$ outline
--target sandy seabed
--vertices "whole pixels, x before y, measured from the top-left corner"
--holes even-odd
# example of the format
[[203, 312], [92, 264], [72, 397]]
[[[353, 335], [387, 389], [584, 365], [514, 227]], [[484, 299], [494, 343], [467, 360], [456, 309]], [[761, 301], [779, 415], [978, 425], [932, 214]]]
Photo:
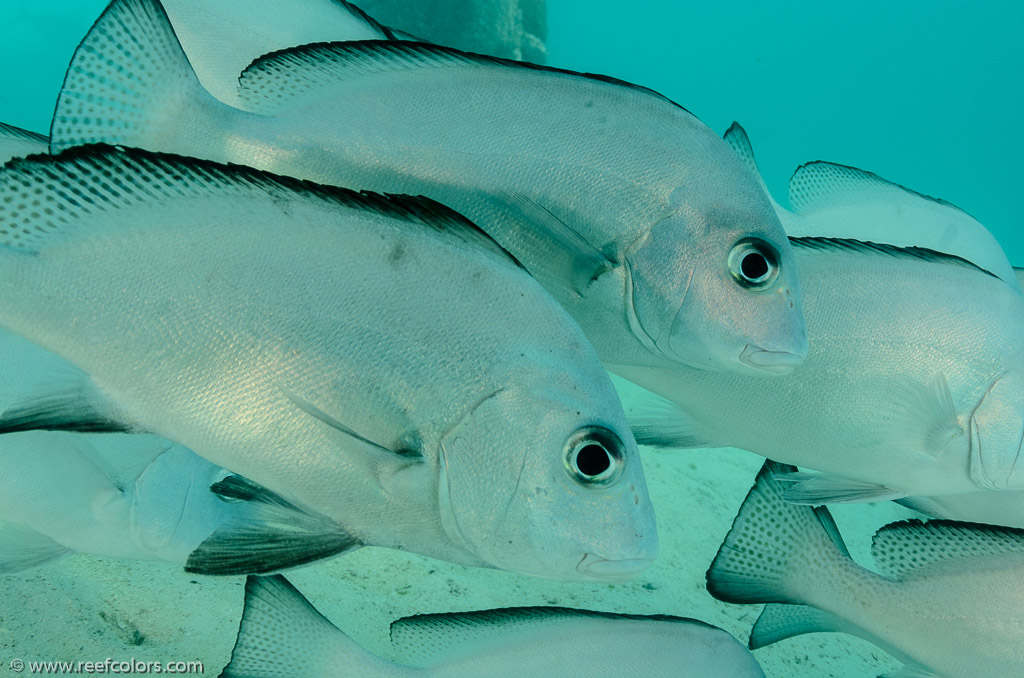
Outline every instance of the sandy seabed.
[[[763, 460], [741, 450], [644, 451], [643, 460], [661, 537], [661, 554], [656, 564], [626, 585], [563, 584], [497, 571], [466, 568], [388, 549], [368, 548], [286, 574], [320, 611], [367, 649], [387, 657], [389, 651], [388, 628], [392, 620], [411, 614], [529, 605], [553, 605], [638, 614], [667, 614], [695, 618], [722, 627], [744, 642], [762, 606], [729, 605], [716, 601], [705, 591], [704, 576]], [[10, 660], [47, 661], [202, 661], [206, 675], [218, 675], [229, 659], [242, 609], [244, 577], [196, 577], [171, 564], [123, 561], [78, 554], [36, 569], [5, 577], [0, 588], [0, 674], [11, 674]], [[845, 634], [813, 634], [787, 640], [754, 653], [769, 678], [873, 677], [897, 669], [901, 664], [870, 644]], [[871, 567], [870, 538], [877, 526], [915, 514], [892, 503], [838, 507], [832, 512], [857, 562]]]

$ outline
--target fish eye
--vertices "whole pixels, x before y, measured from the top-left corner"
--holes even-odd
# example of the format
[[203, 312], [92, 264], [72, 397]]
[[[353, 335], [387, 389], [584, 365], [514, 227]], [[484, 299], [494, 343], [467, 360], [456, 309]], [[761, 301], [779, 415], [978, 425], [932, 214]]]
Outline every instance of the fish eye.
[[755, 289], [765, 289], [769, 287], [777, 280], [780, 269], [778, 255], [775, 249], [769, 243], [757, 238], [746, 238], [736, 243], [730, 252], [728, 258], [728, 266], [735, 280], [743, 287]]
[[584, 486], [608, 485], [618, 478], [622, 471], [624, 455], [624, 447], [620, 438], [610, 430], [596, 426], [588, 426], [577, 430], [566, 443], [565, 466], [572, 478]]

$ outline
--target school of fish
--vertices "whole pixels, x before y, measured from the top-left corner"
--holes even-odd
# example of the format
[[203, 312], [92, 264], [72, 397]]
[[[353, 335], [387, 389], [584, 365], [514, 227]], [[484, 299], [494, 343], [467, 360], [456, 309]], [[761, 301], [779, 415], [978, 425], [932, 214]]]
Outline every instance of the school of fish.
[[[618, 583], [636, 577], [659, 557], [659, 539], [639, 448], [739, 448], [767, 458], [706, 576], [708, 593], [723, 602], [767, 604], [750, 634], [750, 650], [806, 633], [838, 630], [863, 637], [905, 663], [901, 677], [1024, 675], [1024, 324], [1021, 275], [986, 228], [957, 207], [862, 170], [821, 161], [800, 166], [790, 181], [787, 209], [768, 192], [744, 129], [735, 123], [721, 138], [683, 107], [640, 85], [439, 46], [382, 24], [343, 0], [295, 0], [286, 14], [271, 0], [112, 0], [72, 56], [47, 136], [0, 124], [0, 574], [19, 572], [79, 552], [123, 559], [165, 561], [197, 575], [247, 576], [242, 618], [226, 676], [581, 676], [764, 676], [752, 653], [725, 631], [691, 618], [528, 606], [411, 616], [393, 621], [389, 657], [364, 649], [319, 613], [279, 572], [372, 545], [557, 581]], [[874, 534], [875, 572], [854, 563], [825, 504], [891, 500], [938, 520], [894, 522]], [[609, 371], [647, 391], [644, 401], [624, 411]]]

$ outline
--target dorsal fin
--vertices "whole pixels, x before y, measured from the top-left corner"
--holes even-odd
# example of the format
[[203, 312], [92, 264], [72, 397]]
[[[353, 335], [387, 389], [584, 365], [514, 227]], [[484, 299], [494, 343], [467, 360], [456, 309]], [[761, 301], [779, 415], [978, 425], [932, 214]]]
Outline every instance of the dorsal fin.
[[931, 197], [890, 181], [872, 172], [845, 165], [823, 161], [814, 161], [801, 165], [794, 173], [789, 182], [789, 199], [792, 209], [799, 214], [833, 206], [906, 196], [931, 202], [967, 215], [961, 209], [943, 199]]
[[790, 201], [797, 217], [784, 223], [790, 237], [836, 237], [887, 243], [900, 247], [919, 247], [960, 257], [997, 276], [1014, 289], [1020, 288], [1002, 248], [992, 233], [966, 212], [944, 200], [928, 196], [885, 179], [873, 173], [843, 165], [818, 161], [800, 166], [790, 180]]
[[172, 155], [103, 145], [73, 147], [55, 156], [36, 156], [12, 161], [0, 173], [0, 201], [6, 208], [0, 212], [0, 244], [28, 251], [73, 224], [81, 216], [134, 204], [190, 196], [246, 193], [252, 191], [272, 195], [297, 194], [430, 227], [496, 252], [518, 266], [518, 261], [478, 227], [460, 214], [428, 198], [354, 191], [276, 175], [246, 167]]
[[758, 167], [750, 140], [745, 130], [739, 123], [734, 121], [729, 128], [723, 135], [723, 138], [743, 162], [760, 184], [765, 193], [770, 196], [769, 192]]
[[873, 538], [871, 552], [876, 564], [883, 573], [893, 577], [900, 577], [917, 569], [957, 559], [1006, 554], [1019, 554], [1024, 564], [1024, 530], [948, 520], [936, 520], [924, 522], [916, 518], [887, 525], [877, 531]]
[[49, 142], [48, 136], [3, 123], [0, 123], [0, 139], [18, 140], [32, 142], [47, 145]]
[[697, 620], [663, 615], [629, 615], [559, 607], [515, 607], [453, 613], [423, 614], [398, 619], [391, 624], [390, 633], [392, 644], [402, 661], [417, 666], [431, 666], [452, 660], [470, 653], [480, 653], [489, 648], [517, 644], [524, 633], [543, 633], [545, 629], [563, 623], [588, 619], [606, 619], [616, 621], [655, 621], [707, 625]]
[[940, 263], [945, 263], [964, 267], [993, 277], [997, 277], [992, 273], [959, 256], [919, 247], [900, 247], [883, 243], [868, 242], [850, 239], [836, 238], [806, 237], [790, 237], [790, 241], [793, 247], [826, 251], [854, 252], [884, 255], [899, 258], [907, 258]]
[[658, 98], [685, 111], [682, 107], [651, 89], [606, 76], [572, 71], [466, 52], [452, 48], [425, 43], [382, 41], [363, 41], [318, 43], [282, 50], [265, 55], [254, 61], [239, 77], [239, 94], [249, 109], [259, 113], [270, 114], [300, 95], [315, 91], [325, 85], [369, 74], [428, 68], [472, 65], [500, 69], [523, 69], [588, 79], [616, 86], [627, 87]]

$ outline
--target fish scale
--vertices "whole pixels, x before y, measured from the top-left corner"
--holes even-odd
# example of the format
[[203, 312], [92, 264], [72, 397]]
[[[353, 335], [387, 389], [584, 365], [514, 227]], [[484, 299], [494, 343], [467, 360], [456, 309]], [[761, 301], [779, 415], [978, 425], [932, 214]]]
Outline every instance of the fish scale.
[[[246, 111], [223, 105], [201, 87], [157, 0], [114, 0], [79, 46], [61, 92], [51, 132], [52, 149], [99, 141], [250, 165], [290, 176], [369, 190], [427, 195], [467, 215], [510, 251], [577, 320], [605, 362], [671, 365], [681, 363], [707, 369], [759, 374], [788, 372], [804, 358], [806, 343], [791, 249], [767, 200], [727, 145], [685, 109], [647, 89], [610, 78], [524, 64], [421, 43], [380, 40], [306, 45], [263, 56], [241, 74], [238, 95]], [[755, 285], [744, 278], [737, 253], [750, 250], [771, 272]]]
[[[0, 171], [0, 199], [41, 200], [40, 213], [0, 212], [0, 288], [4, 309], [0, 324], [74, 363], [69, 379], [87, 385], [70, 394], [93, 407], [92, 422], [108, 420], [160, 434], [306, 508], [337, 521], [354, 543], [398, 547], [470, 565], [498, 567], [562, 579], [623, 578], [647, 566], [656, 552], [656, 531], [638, 454], [609, 379], [576, 324], [508, 255], [463, 217], [429, 200], [354, 192], [282, 178], [250, 169], [129, 150], [84, 147], [53, 157], [15, 161]], [[572, 476], [572, 441], [594, 429], [618, 482], [592, 485]], [[76, 428], [47, 402], [19, 413], [19, 423], [37, 417], [36, 428]], [[573, 515], [551, 528], [549, 515]], [[228, 551], [240, 543], [226, 533]]]

